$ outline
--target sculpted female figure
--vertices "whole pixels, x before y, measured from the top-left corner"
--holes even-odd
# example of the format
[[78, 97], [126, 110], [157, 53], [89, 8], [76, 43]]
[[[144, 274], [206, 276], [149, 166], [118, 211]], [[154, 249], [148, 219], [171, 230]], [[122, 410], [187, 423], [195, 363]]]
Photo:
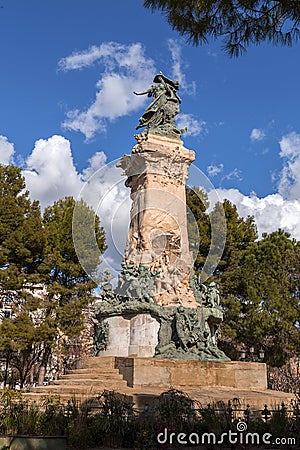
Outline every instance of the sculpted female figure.
[[154, 98], [139, 120], [139, 125], [135, 128], [138, 129], [146, 126], [150, 131], [159, 134], [169, 134], [173, 132], [177, 135], [181, 132], [175, 128], [175, 118], [179, 111], [179, 106], [181, 100], [176, 91], [179, 89], [179, 82], [171, 80], [166, 77], [160, 72], [160, 74], [156, 75], [153, 80], [154, 84], [148, 89], [142, 92], [133, 92], [137, 95], [147, 95]]

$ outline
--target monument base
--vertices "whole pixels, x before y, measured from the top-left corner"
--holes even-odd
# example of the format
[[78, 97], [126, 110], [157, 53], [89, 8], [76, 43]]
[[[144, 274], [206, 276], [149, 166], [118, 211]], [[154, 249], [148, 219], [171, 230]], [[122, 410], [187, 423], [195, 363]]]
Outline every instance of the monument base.
[[249, 403], [252, 409], [263, 410], [265, 404], [274, 409], [284, 401], [287, 405], [295, 395], [266, 389], [266, 367], [264, 363], [232, 362], [212, 362], [177, 360], [169, 360], [150, 358], [134, 358], [110, 356], [84, 357], [80, 362], [78, 369], [68, 372], [50, 385], [34, 387], [26, 396], [29, 400], [44, 401], [45, 395], [53, 394], [58, 395], [65, 403], [75, 395], [77, 401], [85, 401], [89, 399], [98, 397], [104, 389], [125, 394], [131, 397], [137, 409], [141, 411], [148, 405], [154, 405], [158, 396], [171, 388], [179, 389], [187, 394], [196, 401], [204, 405], [219, 401], [226, 402], [239, 398], [240, 406], [244, 410]]
[[196, 308], [185, 308], [181, 305], [177, 307], [164, 307], [152, 301], [147, 302], [142, 300], [118, 297], [111, 291], [111, 301], [104, 301], [99, 304], [94, 314], [98, 322], [95, 326], [94, 339], [95, 356], [153, 357], [161, 359], [216, 361], [229, 361], [228, 357], [217, 346], [216, 330], [222, 319], [222, 312], [218, 305], [207, 307], [200, 305]]
[[115, 366], [129, 386], [134, 388], [147, 387], [158, 387], [166, 390], [173, 387], [184, 389], [188, 387], [219, 387], [240, 390], [267, 390], [267, 372], [265, 363], [231, 361], [227, 362], [163, 359], [147, 358], [115, 357]]

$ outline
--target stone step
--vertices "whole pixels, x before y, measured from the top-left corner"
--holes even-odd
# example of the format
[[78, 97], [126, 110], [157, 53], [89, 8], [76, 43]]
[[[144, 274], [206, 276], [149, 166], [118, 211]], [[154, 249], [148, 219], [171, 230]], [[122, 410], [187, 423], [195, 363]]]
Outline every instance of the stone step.
[[[293, 396], [289, 394], [257, 388], [245, 388], [239, 389], [231, 386], [207, 386], [194, 376], [189, 369], [198, 363], [194, 362], [168, 361], [161, 360], [155, 361], [151, 359], [147, 364], [144, 358], [135, 361], [136, 366], [141, 365], [145, 368], [140, 374], [142, 384], [135, 383], [133, 387], [128, 386], [115, 366], [115, 357], [95, 357], [83, 359], [80, 369], [70, 371], [54, 384], [33, 388], [29, 396], [40, 401], [48, 395], [57, 395], [66, 401], [75, 398], [78, 402], [96, 398], [105, 390], [109, 390], [129, 395], [134, 399], [136, 409], [141, 409], [147, 404], [151, 404], [160, 393], [167, 391], [171, 386], [183, 391], [196, 401], [203, 405], [221, 400], [225, 403], [237, 397], [240, 401], [241, 408], [245, 409], [248, 403], [252, 408], [263, 409], [266, 403], [270, 409], [284, 401], [287, 405]], [[132, 360], [127, 364], [119, 365], [130, 380], [128, 369], [132, 370]], [[249, 377], [248, 371], [253, 372], [253, 363], [245, 363], [244, 373]], [[215, 373], [212, 369], [213, 363], [199, 363], [200, 368], [205, 365], [208, 372]], [[236, 366], [241, 363], [234, 362], [230, 364], [234, 374], [237, 370]], [[166, 377], [171, 369], [174, 373], [172, 377]], [[220, 363], [220, 370], [229, 363]], [[166, 365], [166, 373], [161, 370]], [[165, 381], [164, 385], [160, 385], [161, 380]], [[137, 376], [135, 369], [132, 373]], [[182, 365], [187, 366], [179, 370]], [[257, 368], [257, 377], [260, 372]], [[199, 373], [194, 370], [195, 375]], [[118, 364], [123, 362], [118, 360]]]
[[80, 366], [80, 368], [84, 369], [87, 368], [99, 368], [114, 369], [115, 367], [115, 357], [111, 356], [101, 356], [97, 357], [90, 357], [82, 358]]
[[120, 387], [127, 386], [127, 383], [121, 378], [116, 379], [112, 379], [90, 378], [92, 377], [86, 378], [79, 378], [75, 377], [77, 378], [55, 380], [51, 383], [51, 387], [52, 385], [59, 386], [80, 385], [87, 386], [96, 385], [103, 386], [104, 390], [108, 384], [109, 385], [114, 384], [120, 386]]
[[53, 381], [49, 386], [41, 386], [33, 388], [31, 394], [39, 396], [47, 394], [53, 394], [68, 397], [75, 395], [80, 398], [98, 395], [105, 390], [112, 390], [122, 392], [127, 389], [127, 383], [123, 378], [118, 369], [115, 368], [115, 357], [86, 357], [80, 363], [80, 368], [68, 371], [67, 374], [61, 376], [60, 379]]
[[107, 368], [109, 369], [103, 368], [99, 368], [95, 367], [97, 368], [83, 368], [71, 370], [67, 371], [66, 375], [83, 374], [88, 374], [86, 373], [92, 374], [90, 373], [97, 374], [104, 374], [119, 373], [119, 370], [114, 368]]
[[87, 379], [85, 378], [93, 379], [108, 380], [112, 379], [117, 380], [123, 380], [123, 378], [121, 374], [117, 371], [118, 372], [104, 372], [104, 373], [100, 371], [94, 372], [90, 372], [92, 371], [88, 370], [84, 372], [75, 371], [71, 374], [61, 375], [59, 379], [59, 380], [63, 380], [82, 379]]
[[89, 385], [77, 385], [73, 384], [67, 385], [55, 385], [41, 386], [33, 388], [31, 394], [53, 395], [53, 394], [57, 395], [68, 394], [69, 396], [76, 395], [92, 396], [101, 394], [105, 390], [118, 391], [116, 392], [123, 391], [127, 387], [124, 381], [125, 385], [120, 386], [120, 384], [112, 383], [104, 385], [101, 383]]

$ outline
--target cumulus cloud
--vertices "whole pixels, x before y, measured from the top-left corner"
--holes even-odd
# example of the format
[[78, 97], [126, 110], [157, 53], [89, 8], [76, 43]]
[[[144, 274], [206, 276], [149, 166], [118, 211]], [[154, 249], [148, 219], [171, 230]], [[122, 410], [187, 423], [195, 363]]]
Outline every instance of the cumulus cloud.
[[131, 201], [130, 200], [130, 190], [124, 186], [125, 179], [121, 176], [122, 170], [116, 167], [116, 160], [106, 164], [106, 158], [105, 154], [101, 152], [93, 156], [89, 161], [89, 165], [82, 173], [82, 178], [83, 186], [80, 195], [86, 202], [92, 206], [101, 219], [101, 223], [105, 230], [108, 249], [105, 254], [105, 260], [104, 265], [111, 267], [115, 271], [119, 270], [126, 242], [129, 225], [129, 218]]
[[105, 166], [107, 162], [107, 158], [106, 154], [102, 151], [101, 152], [97, 152], [88, 160], [88, 164], [87, 168], [84, 169], [82, 173], [82, 177], [84, 181], [88, 181], [97, 171]]
[[250, 135], [250, 138], [252, 142], [259, 141], [263, 140], [266, 135], [263, 129], [253, 128]]
[[31, 198], [40, 201], [42, 208], [52, 204], [56, 200], [69, 196], [76, 198], [83, 198], [97, 213], [105, 230], [108, 247], [105, 257], [104, 265], [109, 266], [114, 270], [119, 270], [126, 241], [129, 220], [130, 202], [130, 190], [125, 187], [124, 179], [121, 175], [121, 169], [116, 168], [116, 160], [107, 164], [107, 158], [104, 152], [97, 152], [88, 160], [87, 167], [79, 174], [74, 164], [70, 142], [62, 136], [55, 135], [47, 139], [37, 140], [31, 153], [25, 162], [26, 166], [23, 172]]
[[68, 112], [66, 119], [63, 124], [63, 128], [82, 132], [87, 139], [91, 139], [96, 133], [105, 131], [107, 127], [107, 121], [112, 121], [119, 117], [126, 115], [136, 110], [141, 109], [146, 99], [144, 96], [137, 96], [133, 95], [133, 91], [141, 91], [148, 87], [152, 81], [153, 75], [156, 71], [154, 63], [152, 59], [145, 56], [145, 52], [142, 44], [138, 43], [127, 45], [120, 44], [115, 42], [103, 43], [99, 46], [93, 46], [88, 49], [81, 52], [75, 52], [71, 55], [59, 61], [59, 68], [65, 71], [86, 68], [97, 62], [104, 64], [104, 71], [101, 76], [96, 85], [96, 97], [92, 104], [87, 108], [83, 110], [76, 109]]
[[178, 129], [183, 129], [187, 128], [187, 133], [186, 131], [185, 135], [190, 136], [196, 136], [201, 134], [205, 134], [207, 133], [206, 122], [202, 120], [198, 120], [196, 117], [191, 114], [188, 114], [180, 113], [177, 118], [176, 125]]
[[224, 168], [224, 163], [223, 165], [222, 163], [217, 166], [212, 164], [207, 167], [207, 172], [210, 177], [214, 177], [215, 176], [221, 172], [222, 172]]
[[81, 188], [80, 177], [75, 168], [72, 155], [70, 142], [62, 136], [55, 135], [47, 139], [41, 139], [35, 142], [34, 149], [26, 161], [26, 166], [23, 172], [27, 186], [30, 191], [32, 198], [40, 200], [42, 207], [48, 205], [54, 201], [65, 196], [77, 196]]
[[173, 64], [172, 71], [172, 75], [174, 79], [179, 81], [181, 89], [186, 93], [190, 95], [194, 95], [196, 91], [196, 86], [195, 82], [187, 83], [186, 76], [183, 71], [182, 66], [182, 57], [181, 46], [177, 40], [172, 39], [168, 39], [168, 47], [171, 53]]
[[[264, 232], [269, 233], [275, 231], [279, 228], [283, 229], [291, 234], [291, 236], [300, 241], [300, 202], [296, 200], [286, 200], [278, 193], [267, 196], [263, 198], [259, 198], [254, 194], [246, 196], [236, 189], [216, 189], [220, 201], [227, 199], [237, 206], [237, 210], [240, 216], [245, 217], [249, 216], [254, 216], [260, 237]], [[211, 192], [208, 198], [215, 198], [215, 192], [213, 197]]]
[[14, 148], [14, 144], [8, 141], [8, 139], [6, 136], [0, 135], [0, 163], [5, 165], [12, 164], [13, 162], [13, 157], [15, 152]]
[[[221, 201], [228, 199], [237, 206], [238, 213], [243, 217], [250, 215], [254, 216], [258, 229], [259, 235], [265, 232], [269, 233], [277, 230], [280, 228], [290, 233], [293, 238], [300, 240], [300, 133], [292, 132], [283, 136], [279, 142], [280, 148], [279, 156], [283, 159], [283, 166], [279, 176], [278, 189], [277, 193], [260, 198], [254, 193], [248, 196], [244, 195], [238, 189], [216, 189], [217, 193]], [[236, 168], [231, 175], [240, 177], [239, 173]], [[215, 194], [211, 193], [209, 195], [214, 202]]]
[[[33, 149], [26, 161], [26, 166], [23, 172], [32, 198], [40, 200], [43, 207], [67, 195], [80, 196], [92, 206], [99, 216], [106, 232], [107, 242], [109, 247], [105, 255], [104, 265], [112, 267], [113, 271], [119, 270], [128, 230], [130, 205], [130, 192], [124, 185], [124, 179], [121, 175], [121, 170], [115, 166], [116, 160], [107, 164], [107, 158], [104, 152], [98, 151], [89, 160], [86, 167], [82, 172], [78, 172], [74, 164], [70, 142], [62, 136], [56, 136], [36, 141]], [[218, 189], [214, 192], [208, 193], [212, 203], [217, 191], [218, 196], [221, 201], [226, 198], [236, 205], [239, 214], [244, 217], [250, 215], [254, 216], [260, 236], [263, 232], [271, 232], [281, 228], [290, 233], [292, 237], [300, 241], [300, 213], [299, 186], [300, 170], [297, 169], [300, 157], [300, 135], [296, 133], [290, 133], [280, 139], [280, 156], [283, 160], [283, 167], [278, 192], [260, 199], [255, 193], [247, 196], [236, 189]], [[9, 144], [7, 155], [13, 156], [13, 145], [2, 135], [0, 143]], [[223, 168], [222, 163], [217, 166], [211, 165], [211, 174]], [[240, 176], [236, 170], [226, 176]]]
[[300, 135], [295, 132], [292, 132], [284, 136], [283, 136], [279, 143], [280, 145], [280, 151], [279, 155], [284, 161], [283, 168], [281, 172], [278, 187], [278, 192], [285, 198], [291, 200], [300, 198]]

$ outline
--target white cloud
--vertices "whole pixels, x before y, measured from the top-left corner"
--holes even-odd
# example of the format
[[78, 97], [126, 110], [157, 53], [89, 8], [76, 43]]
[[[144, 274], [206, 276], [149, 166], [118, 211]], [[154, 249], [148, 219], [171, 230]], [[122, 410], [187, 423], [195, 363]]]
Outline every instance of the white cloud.
[[179, 81], [181, 87], [184, 92], [190, 95], [195, 95], [196, 90], [196, 86], [195, 82], [187, 83], [186, 77], [182, 69], [182, 64], [181, 47], [177, 40], [172, 39], [168, 39], [168, 47], [171, 53], [173, 64], [172, 71], [172, 75], [175, 80]]
[[222, 172], [224, 168], [224, 163], [223, 165], [222, 163], [217, 166], [212, 164], [207, 167], [207, 172], [210, 177], [214, 177], [215, 176], [221, 172]]
[[[249, 196], [244, 195], [236, 189], [216, 189], [221, 201], [226, 198], [236, 205], [239, 215], [246, 217], [249, 215], [253, 215], [258, 228], [259, 235], [265, 232], [269, 233], [277, 230], [280, 228], [290, 233], [295, 239], [300, 240], [300, 134], [293, 132], [282, 137], [280, 141], [280, 151], [279, 155], [283, 160], [283, 167], [280, 173], [277, 193], [260, 198], [254, 193]], [[233, 176], [239, 177], [239, 173], [237, 169], [225, 177], [228, 179]], [[211, 192], [210, 196], [213, 197]]]
[[43, 207], [47, 206], [56, 200], [65, 196], [78, 195], [81, 187], [80, 177], [75, 168], [71, 151], [70, 141], [61, 136], [55, 135], [47, 139], [41, 139], [35, 142], [34, 149], [26, 161], [26, 167], [23, 172], [27, 186], [33, 199], [38, 199]]
[[231, 172], [223, 176], [220, 182], [221, 185], [224, 180], [228, 180], [237, 179], [238, 181], [242, 181], [244, 179], [241, 176], [241, 172], [238, 168], [234, 168]]
[[265, 133], [263, 129], [254, 128], [251, 132], [250, 137], [251, 141], [260, 141], [264, 139], [265, 135]]
[[107, 157], [105, 153], [103, 152], [96, 152], [88, 161], [88, 166], [87, 168], [83, 170], [82, 175], [83, 180], [86, 181], [92, 177], [96, 171], [97, 171], [105, 166], [107, 161]]
[[278, 192], [285, 198], [289, 200], [298, 199], [300, 198], [300, 134], [293, 132], [287, 135], [283, 136], [279, 143], [280, 145], [280, 157], [284, 158], [284, 163], [283, 168], [281, 172], [278, 187]]
[[186, 131], [185, 135], [193, 136], [196, 136], [200, 134], [205, 134], [207, 133], [206, 122], [201, 120], [196, 119], [192, 114], [188, 114], [180, 113], [177, 118], [176, 125], [178, 129], [182, 129], [187, 128], [187, 133]]
[[300, 135], [295, 132], [292, 132], [287, 135], [283, 136], [279, 143], [280, 143], [280, 150], [281, 148], [279, 155], [282, 157], [286, 157], [292, 159], [292, 160], [296, 159], [300, 157]]
[[129, 220], [130, 202], [130, 190], [124, 186], [125, 179], [121, 175], [121, 170], [115, 167], [116, 160], [107, 164], [107, 158], [104, 152], [97, 152], [89, 159], [87, 167], [79, 174], [76, 170], [73, 159], [70, 142], [64, 137], [55, 135], [49, 138], [36, 141], [34, 148], [26, 161], [26, 167], [23, 172], [31, 198], [39, 200], [43, 208], [66, 196], [72, 196], [76, 198], [80, 195], [97, 213], [101, 220], [101, 224], [105, 229], [108, 247], [105, 257], [105, 264], [111, 266], [115, 270], [119, 270], [126, 241]]
[[122, 170], [116, 167], [116, 160], [106, 164], [106, 155], [102, 152], [97, 152], [89, 161], [88, 167], [82, 172], [82, 178], [83, 186], [80, 195], [88, 204], [90, 204], [100, 217], [101, 223], [105, 230], [108, 249], [105, 254], [104, 266], [110, 266], [115, 271], [119, 271], [124, 252], [129, 225], [130, 203], [130, 190], [124, 186], [125, 179], [121, 174]]
[[59, 69], [64, 71], [80, 69], [91, 66], [99, 59], [108, 55], [108, 47], [105, 43], [100, 46], [92, 46], [88, 49], [80, 52], [74, 52], [69, 56], [61, 59], [58, 64]]
[[153, 60], [145, 56], [144, 50], [141, 44], [137, 43], [129, 45], [124, 45], [114, 42], [100, 44], [99, 48], [95, 46], [81, 52], [77, 52], [59, 61], [59, 67], [65, 71], [69, 70], [80, 69], [90, 66], [97, 61], [104, 64], [104, 71], [96, 86], [96, 96], [94, 102], [87, 108], [81, 111], [78, 109], [72, 110], [67, 113], [67, 117], [63, 124], [63, 128], [82, 132], [87, 139], [91, 139], [96, 133], [105, 131], [107, 126], [107, 121], [112, 121], [119, 117], [126, 115], [141, 108], [147, 99], [143, 96], [137, 96], [133, 95], [133, 91], [141, 91], [148, 88], [156, 71]]
[[[254, 215], [260, 237], [263, 232], [269, 233], [278, 230], [279, 227], [290, 233], [290, 235], [300, 241], [300, 202], [296, 200], [285, 200], [279, 193], [270, 195], [263, 198], [260, 198], [255, 195], [246, 196], [236, 189], [217, 189], [217, 193], [221, 201], [228, 199], [237, 206], [237, 210], [240, 216], [245, 217]], [[212, 198], [212, 192], [208, 196]]]
[[[129, 189], [124, 186], [125, 179], [121, 175], [121, 170], [115, 167], [115, 162], [108, 163], [104, 152], [96, 152], [88, 162], [87, 166], [80, 174], [76, 169], [73, 159], [70, 142], [62, 136], [53, 136], [48, 139], [41, 139], [36, 142], [34, 148], [26, 161], [26, 167], [23, 173], [32, 198], [40, 200], [43, 207], [67, 195], [77, 197], [80, 191], [82, 196], [98, 213], [106, 232], [109, 247], [105, 256], [105, 264], [112, 266], [114, 270], [119, 270], [128, 230], [130, 205]], [[296, 132], [282, 137], [280, 144], [280, 155], [284, 160], [284, 165], [279, 186], [282, 190], [286, 167], [290, 170], [292, 178], [288, 178], [289, 196], [285, 196], [280, 192], [260, 198], [254, 193], [248, 196], [244, 195], [236, 189], [216, 189], [217, 193], [221, 201], [226, 198], [236, 205], [239, 214], [244, 217], [253, 215], [257, 224], [259, 233], [276, 231], [279, 227], [286, 230], [296, 239], [300, 241], [300, 200], [293, 188], [299, 188], [300, 169], [297, 173], [295, 166], [300, 160], [300, 136]], [[223, 168], [222, 163], [217, 166], [210, 165], [212, 172]], [[226, 177], [239, 176], [237, 169]], [[13, 156], [13, 144], [9, 143], [9, 154]], [[7, 138], [1, 137], [0, 142], [7, 143]], [[213, 193], [209, 193], [210, 198], [213, 199]]]
[[8, 141], [8, 139], [6, 136], [0, 135], [0, 164], [8, 165], [9, 164], [13, 164], [13, 156], [15, 152], [14, 148], [14, 144]]

